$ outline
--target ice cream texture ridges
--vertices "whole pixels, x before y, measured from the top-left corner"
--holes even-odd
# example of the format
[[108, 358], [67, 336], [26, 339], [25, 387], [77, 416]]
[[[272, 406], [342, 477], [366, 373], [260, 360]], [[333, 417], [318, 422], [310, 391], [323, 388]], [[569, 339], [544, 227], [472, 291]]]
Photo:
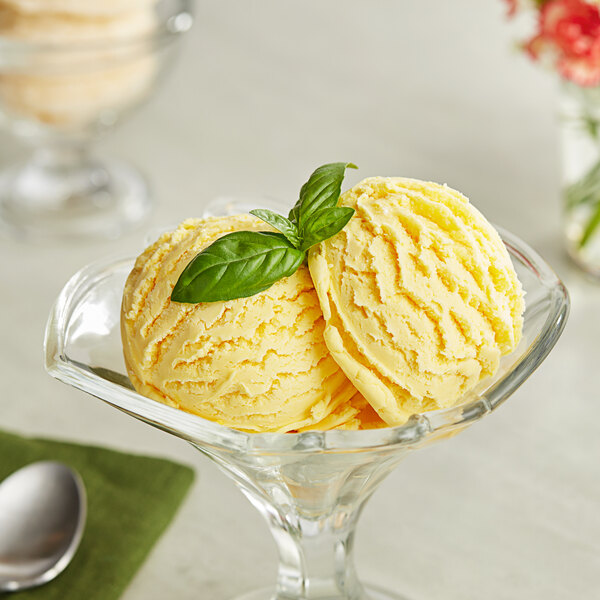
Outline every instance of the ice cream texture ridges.
[[264, 231], [268, 226], [253, 217], [233, 216], [186, 220], [174, 231], [163, 235], [138, 258], [125, 286], [121, 319], [124, 356], [129, 376], [136, 390], [146, 396], [227, 426], [251, 432], [283, 432], [325, 428], [355, 429], [367, 426], [381, 426], [382, 422], [343, 373], [327, 349], [323, 335], [325, 323], [308, 268], [304, 265], [292, 276], [281, 280], [264, 292], [251, 297], [224, 302], [183, 304], [171, 301], [170, 294], [182, 270], [197, 253], [224, 234], [240, 230]]
[[281, 432], [338, 429], [359, 429], [401, 425], [413, 414], [452, 406], [467, 398], [479, 383], [497, 372], [501, 357], [515, 349], [521, 337], [524, 306], [523, 291], [505, 247], [494, 227], [459, 193], [444, 185], [410, 179], [373, 177], [361, 182], [340, 196], [339, 205], [351, 207], [356, 211], [342, 231], [309, 250], [308, 264], [260, 294], [232, 301], [191, 304], [173, 302], [169, 297], [180, 274], [196, 254], [227, 233], [240, 230], [261, 231], [271, 228], [258, 219], [243, 215], [184, 221], [176, 230], [161, 237], [138, 258], [124, 289], [121, 324], [125, 361], [132, 384], [139, 393], [221, 424], [251, 432]]
[[364, 180], [341, 196], [339, 205], [353, 207], [356, 212], [348, 224], [340, 233], [313, 248], [309, 255], [309, 266], [326, 322], [324, 337], [331, 355], [384, 421], [391, 426], [402, 424], [413, 414], [454, 405], [483, 379], [497, 372], [501, 356], [512, 351], [520, 341], [524, 307], [523, 292], [505, 247], [495, 229], [462, 195], [446, 186], [411, 179], [374, 177]]

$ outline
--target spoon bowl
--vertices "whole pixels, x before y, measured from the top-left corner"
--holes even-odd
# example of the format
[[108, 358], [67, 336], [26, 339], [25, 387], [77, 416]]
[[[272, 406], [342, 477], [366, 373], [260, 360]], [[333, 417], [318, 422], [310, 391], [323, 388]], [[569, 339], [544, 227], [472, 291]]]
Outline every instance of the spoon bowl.
[[86, 499], [84, 486], [79, 476], [64, 464], [51, 461], [43, 461], [33, 463], [13, 473], [0, 484], [0, 592], [12, 592], [38, 586], [51, 580], [64, 570], [71, 560], [81, 540], [86, 516]]

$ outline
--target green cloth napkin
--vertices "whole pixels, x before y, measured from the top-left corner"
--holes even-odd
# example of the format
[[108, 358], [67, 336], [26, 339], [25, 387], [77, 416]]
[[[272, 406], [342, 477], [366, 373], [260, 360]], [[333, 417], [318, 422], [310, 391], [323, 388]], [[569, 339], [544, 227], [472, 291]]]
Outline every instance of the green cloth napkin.
[[87, 492], [88, 508], [86, 527], [80, 546], [70, 565], [53, 581], [38, 588], [13, 594], [21, 600], [63, 600], [67, 599], [112, 600], [119, 598], [171, 520], [192, 482], [194, 475], [192, 469], [166, 460], [127, 454], [101, 448], [40, 439], [29, 439], [0, 431], [0, 479], [3, 479], [22, 466], [38, 460], [55, 460], [63, 462], [77, 471], [83, 480]]

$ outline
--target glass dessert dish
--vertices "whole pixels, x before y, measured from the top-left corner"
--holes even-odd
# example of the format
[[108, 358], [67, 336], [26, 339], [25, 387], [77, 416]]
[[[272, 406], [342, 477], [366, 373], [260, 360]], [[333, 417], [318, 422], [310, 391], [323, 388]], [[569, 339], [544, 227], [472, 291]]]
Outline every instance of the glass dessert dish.
[[31, 148], [30, 156], [23, 162], [0, 170], [0, 226], [17, 237], [47, 238], [78, 237], [114, 238], [141, 221], [149, 211], [151, 200], [145, 179], [133, 166], [111, 159], [100, 161], [91, 156], [90, 147], [93, 140], [109, 130], [151, 94], [171, 63], [179, 38], [192, 24], [192, 0], [156, 0], [137, 12], [109, 17], [77, 17], [39, 13], [19, 13], [0, 7], [0, 124]]
[[569, 309], [568, 292], [549, 267], [531, 248], [509, 233], [500, 232], [527, 295], [523, 337], [516, 351], [501, 360], [500, 370], [452, 408], [415, 415], [403, 426], [365, 431], [315, 431], [296, 434], [248, 434], [228, 428], [138, 395], [128, 381], [122, 355], [120, 333], [120, 305], [124, 282], [134, 262], [129, 258], [90, 265], [72, 277], [61, 293], [48, 320], [45, 343], [46, 368], [52, 376], [101, 399], [129, 415], [190, 442], [231, 477], [267, 521], [278, 548], [280, 560], [276, 586], [246, 594], [238, 600], [399, 600], [403, 597], [375, 586], [362, 586], [356, 575], [352, 559], [355, 525], [365, 503], [388, 473], [411, 451], [457, 433], [496, 410], [544, 360], [562, 333]]

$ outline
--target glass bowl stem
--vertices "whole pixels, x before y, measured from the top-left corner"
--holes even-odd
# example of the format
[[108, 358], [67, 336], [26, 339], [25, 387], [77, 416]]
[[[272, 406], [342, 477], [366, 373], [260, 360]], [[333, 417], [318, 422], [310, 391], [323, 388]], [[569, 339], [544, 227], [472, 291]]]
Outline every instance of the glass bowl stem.
[[26, 161], [5, 171], [0, 179], [1, 216], [3, 221], [11, 226], [14, 232], [23, 236], [83, 238], [89, 236], [101, 238], [115, 238], [141, 220], [150, 208], [150, 198], [145, 178], [132, 167], [117, 161], [99, 162], [91, 156], [87, 139], [67, 139], [46, 141], [34, 150]]
[[[357, 576], [353, 558], [354, 535], [359, 516], [365, 503], [383, 480], [403, 458], [408, 450], [403, 448], [392, 451], [333, 454], [290, 455], [274, 459], [268, 455], [252, 460], [240, 453], [226, 453], [200, 445], [192, 444], [215, 462], [233, 480], [266, 520], [275, 541], [279, 555], [276, 590], [252, 597], [267, 600], [364, 600], [373, 597], [366, 593]], [[394, 598], [379, 592], [378, 598]]]

